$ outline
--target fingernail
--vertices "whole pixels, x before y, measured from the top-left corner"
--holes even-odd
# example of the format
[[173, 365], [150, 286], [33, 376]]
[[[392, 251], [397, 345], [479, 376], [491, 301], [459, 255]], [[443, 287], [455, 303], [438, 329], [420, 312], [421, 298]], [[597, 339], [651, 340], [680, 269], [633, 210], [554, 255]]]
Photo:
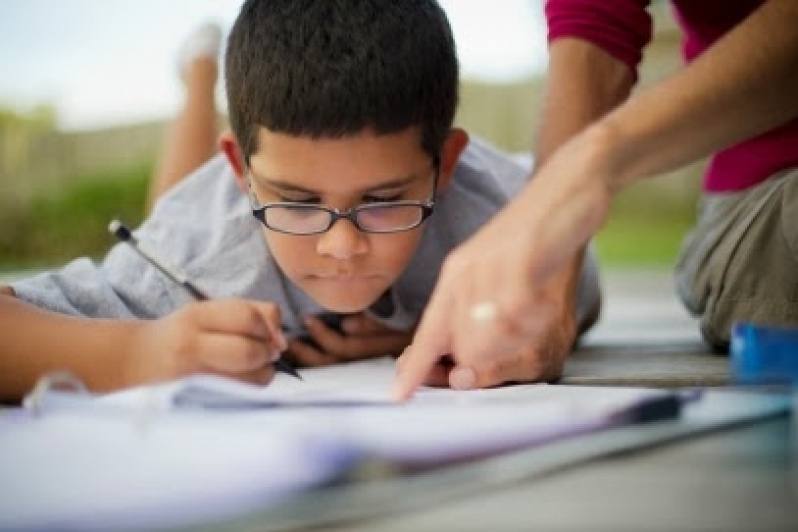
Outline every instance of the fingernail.
[[270, 362], [275, 362], [281, 358], [281, 350], [273, 350], [270, 355], [271, 357]]
[[476, 375], [472, 368], [455, 368], [450, 375], [450, 384], [452, 388], [459, 390], [468, 390], [473, 388], [476, 383]]
[[274, 337], [279, 351], [284, 351], [288, 348], [288, 344], [286, 339], [283, 333], [281, 332]]
[[403, 387], [400, 385], [394, 385], [391, 395], [394, 401], [403, 402], [409, 398]]

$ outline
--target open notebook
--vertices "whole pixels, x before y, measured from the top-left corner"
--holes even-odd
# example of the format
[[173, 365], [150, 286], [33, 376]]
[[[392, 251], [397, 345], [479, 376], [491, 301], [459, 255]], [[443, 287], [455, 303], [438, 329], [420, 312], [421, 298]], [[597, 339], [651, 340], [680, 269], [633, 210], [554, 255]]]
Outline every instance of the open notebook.
[[642, 416], [671, 416], [678, 413], [679, 400], [661, 390], [527, 385], [464, 392], [424, 387], [410, 403], [394, 403], [388, 398], [394, 377], [394, 361], [389, 358], [302, 371], [303, 382], [281, 374], [267, 387], [251, 386], [209, 376], [197, 376], [170, 383], [101, 396], [41, 389], [29, 409], [0, 411], [0, 479], [15, 479], [0, 492], [0, 528], [61, 528], [98, 529], [182, 525], [222, 518], [275, 502], [294, 493], [330, 481], [364, 459], [387, 461], [397, 465], [430, 467], [554, 441], [622, 424]]

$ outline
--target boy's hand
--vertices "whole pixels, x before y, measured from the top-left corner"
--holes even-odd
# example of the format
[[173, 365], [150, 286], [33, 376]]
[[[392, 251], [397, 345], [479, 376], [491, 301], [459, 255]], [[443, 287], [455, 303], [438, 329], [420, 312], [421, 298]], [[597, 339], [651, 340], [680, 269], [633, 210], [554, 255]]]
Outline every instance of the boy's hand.
[[316, 345], [297, 339], [290, 341], [286, 355], [290, 361], [301, 366], [322, 366], [340, 362], [379, 357], [387, 355], [398, 355], [410, 344], [414, 331], [397, 331], [375, 321], [364, 313], [359, 313], [343, 317], [342, 325], [343, 333], [325, 325], [321, 319], [309, 317], [306, 324], [310, 338]]
[[281, 331], [281, 320], [279, 308], [273, 304], [236, 299], [225, 299], [191, 304], [161, 319], [139, 324], [127, 348], [122, 378], [126, 386], [173, 379], [194, 373], [213, 373], [253, 383], [264, 384], [272, 380], [274, 372], [273, 363], [287, 346]]

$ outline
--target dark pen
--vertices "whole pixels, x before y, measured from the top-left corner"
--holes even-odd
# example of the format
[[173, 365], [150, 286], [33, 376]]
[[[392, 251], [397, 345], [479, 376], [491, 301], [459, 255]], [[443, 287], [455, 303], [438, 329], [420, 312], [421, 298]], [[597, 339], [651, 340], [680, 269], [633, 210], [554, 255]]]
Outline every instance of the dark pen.
[[[209, 300], [210, 298], [190, 281], [185, 274], [171, 267], [155, 256], [147, 249], [142, 247], [137, 239], [127, 227], [118, 220], [112, 220], [109, 225], [109, 231], [116, 236], [119, 240], [128, 244], [141, 256], [148, 262], [154, 266], [169, 278], [181, 286], [193, 296], [196, 300], [201, 301]], [[291, 375], [300, 380], [303, 380], [295, 368], [282, 359], [278, 359], [274, 364], [275, 368]]]

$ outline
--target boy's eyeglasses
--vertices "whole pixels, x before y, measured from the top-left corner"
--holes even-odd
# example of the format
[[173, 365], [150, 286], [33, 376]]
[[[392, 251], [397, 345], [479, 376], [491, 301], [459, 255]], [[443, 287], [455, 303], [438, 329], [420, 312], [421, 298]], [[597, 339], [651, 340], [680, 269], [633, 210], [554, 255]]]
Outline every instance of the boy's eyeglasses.
[[432, 195], [428, 200], [422, 201], [409, 200], [362, 204], [344, 211], [321, 205], [308, 204], [295, 202], [272, 202], [256, 206], [256, 199], [250, 187], [253, 215], [270, 230], [293, 235], [312, 235], [327, 232], [339, 219], [346, 219], [353, 223], [359, 230], [368, 233], [392, 233], [410, 230], [419, 226], [432, 214], [435, 201], [435, 190], [438, 178], [438, 171], [436, 166]]

